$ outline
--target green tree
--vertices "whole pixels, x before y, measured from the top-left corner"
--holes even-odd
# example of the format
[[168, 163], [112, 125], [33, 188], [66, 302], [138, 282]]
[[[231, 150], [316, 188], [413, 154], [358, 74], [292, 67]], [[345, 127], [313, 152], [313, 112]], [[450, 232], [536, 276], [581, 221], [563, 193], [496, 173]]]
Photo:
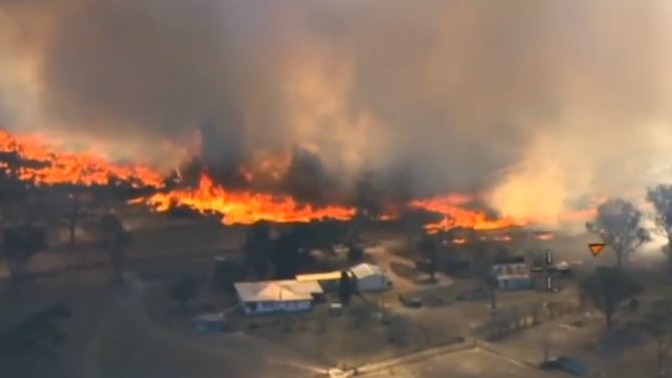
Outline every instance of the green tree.
[[169, 293], [172, 298], [179, 303], [181, 307], [186, 307], [187, 303], [193, 299], [199, 294], [201, 287], [201, 281], [199, 277], [190, 275], [186, 275], [173, 282], [169, 287]]
[[642, 212], [631, 202], [621, 199], [610, 199], [597, 207], [597, 214], [594, 221], [586, 224], [587, 230], [599, 236], [604, 243], [616, 254], [617, 262], [617, 266], [620, 268], [630, 255], [638, 249], [643, 244], [651, 240], [649, 232], [641, 226]]
[[346, 270], [341, 272], [341, 277], [339, 281], [338, 290], [339, 300], [344, 306], [349, 304], [353, 294], [353, 286], [352, 279]]
[[32, 225], [17, 225], [13, 226], [5, 226], [2, 230], [2, 257], [8, 268], [12, 278], [17, 279], [24, 277], [27, 273], [27, 265], [29, 261], [33, 256], [47, 247], [47, 232], [43, 227]]
[[134, 244], [134, 238], [126, 229], [121, 220], [115, 213], [107, 213], [99, 219], [94, 230], [98, 242], [101, 249], [108, 253], [113, 270], [115, 283], [123, 280], [122, 275], [126, 252]]
[[363, 260], [365, 255], [364, 250], [360, 244], [349, 242], [348, 245], [347, 258], [350, 263], [357, 263], [362, 261]]
[[584, 294], [585, 298], [589, 300], [597, 310], [601, 312], [604, 316], [606, 328], [609, 332], [613, 329], [614, 323], [614, 317], [619, 306], [622, 302], [635, 296], [641, 292], [641, 287], [635, 283], [618, 267], [598, 267], [588, 276], [583, 279], [580, 283], [580, 289]]
[[215, 288], [231, 294], [235, 293], [234, 283], [242, 279], [242, 267], [238, 262], [222, 258], [216, 260], [212, 276], [212, 283]]
[[419, 245], [420, 251], [426, 262], [426, 268], [432, 282], [437, 281], [435, 276], [438, 269], [439, 261], [438, 257], [439, 249], [439, 245], [436, 239], [430, 235], [425, 235]]
[[641, 318], [634, 322], [635, 327], [641, 330], [651, 339], [656, 343], [656, 351], [657, 367], [660, 374], [664, 374], [664, 362], [669, 353], [672, 346], [672, 300], [668, 299], [654, 301]]
[[264, 222], [258, 222], [248, 230], [244, 246], [245, 260], [245, 264], [248, 269], [252, 271], [253, 275], [258, 279], [266, 279], [269, 273], [269, 265], [274, 246], [271, 236], [271, 231], [269, 225]]

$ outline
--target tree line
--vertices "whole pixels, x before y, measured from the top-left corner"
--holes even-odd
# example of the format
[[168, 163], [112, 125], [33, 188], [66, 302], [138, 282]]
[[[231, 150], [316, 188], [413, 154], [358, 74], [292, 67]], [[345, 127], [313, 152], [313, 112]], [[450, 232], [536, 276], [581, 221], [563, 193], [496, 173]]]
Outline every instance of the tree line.
[[[127, 231], [119, 217], [112, 209], [112, 204], [129, 199], [145, 192], [147, 188], [136, 188], [130, 183], [116, 181], [110, 177], [110, 184], [89, 186], [74, 184], [42, 185], [20, 179], [20, 174], [23, 169], [35, 168], [41, 163], [23, 159], [14, 153], [0, 153], [0, 255], [14, 281], [20, 280], [28, 275], [27, 267], [30, 260], [38, 253], [58, 243], [64, 243], [69, 250], [74, 251], [77, 243], [78, 230], [85, 231], [97, 247], [108, 254], [114, 271], [114, 279], [120, 281], [125, 252], [133, 242], [131, 234]], [[65, 241], [60, 240], [53, 235], [62, 232], [68, 234]], [[82, 264], [86, 264], [86, 250], [81, 255]]]

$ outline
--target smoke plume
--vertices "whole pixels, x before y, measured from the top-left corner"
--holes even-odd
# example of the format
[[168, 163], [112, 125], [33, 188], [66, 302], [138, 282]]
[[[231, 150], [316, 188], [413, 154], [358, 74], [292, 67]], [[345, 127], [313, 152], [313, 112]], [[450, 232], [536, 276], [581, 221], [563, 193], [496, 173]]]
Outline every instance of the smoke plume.
[[180, 144], [206, 125], [211, 134], [204, 141], [207, 158], [232, 167], [257, 150], [286, 151], [297, 144], [318, 151], [325, 168], [346, 178], [363, 168], [394, 172], [400, 166], [412, 168], [416, 191], [479, 190], [487, 191], [491, 205], [505, 215], [552, 223], [581, 196], [591, 193], [617, 194], [638, 187], [646, 170], [672, 157], [672, 74], [668, 66], [672, 59], [672, 6], [663, 1], [590, 0], [513, 0], [502, 2], [455, 0], [314, 0], [292, 1], [260, 0], [0, 0], [0, 124], [19, 129], [49, 129], [107, 140], [123, 152], [167, 162], [178, 155], [160, 146]]

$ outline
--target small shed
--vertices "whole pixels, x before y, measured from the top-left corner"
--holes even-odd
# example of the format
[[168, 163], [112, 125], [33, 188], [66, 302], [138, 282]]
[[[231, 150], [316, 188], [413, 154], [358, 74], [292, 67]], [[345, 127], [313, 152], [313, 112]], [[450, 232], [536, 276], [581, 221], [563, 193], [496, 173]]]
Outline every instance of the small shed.
[[350, 268], [351, 277], [355, 278], [357, 290], [361, 292], [374, 291], [380, 291], [390, 289], [392, 286], [392, 282], [384, 270], [380, 266], [367, 263], [362, 263]]

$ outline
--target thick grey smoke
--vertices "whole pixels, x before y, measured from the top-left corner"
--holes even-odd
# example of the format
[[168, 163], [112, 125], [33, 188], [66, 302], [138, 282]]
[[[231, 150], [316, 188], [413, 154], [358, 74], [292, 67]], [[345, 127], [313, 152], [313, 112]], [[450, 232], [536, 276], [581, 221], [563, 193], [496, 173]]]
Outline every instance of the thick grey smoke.
[[155, 141], [186, 141], [205, 123], [219, 130], [204, 141], [211, 159], [235, 161], [258, 149], [286, 150], [297, 143], [319, 151], [329, 168], [347, 173], [364, 166], [380, 169], [411, 166], [418, 180], [414, 186], [425, 190], [491, 188], [490, 202], [505, 214], [521, 217], [540, 214], [543, 219], [555, 219], [579, 195], [594, 191], [612, 193], [635, 185], [643, 169], [672, 157], [672, 75], [668, 66], [672, 60], [672, 8], [667, 1], [583, 0], [520, 0], [498, 1], [446, 0], [289, 0], [0, 0], [0, 121], [10, 127], [58, 128], [67, 132], [87, 133], [146, 155], [157, 154]]

